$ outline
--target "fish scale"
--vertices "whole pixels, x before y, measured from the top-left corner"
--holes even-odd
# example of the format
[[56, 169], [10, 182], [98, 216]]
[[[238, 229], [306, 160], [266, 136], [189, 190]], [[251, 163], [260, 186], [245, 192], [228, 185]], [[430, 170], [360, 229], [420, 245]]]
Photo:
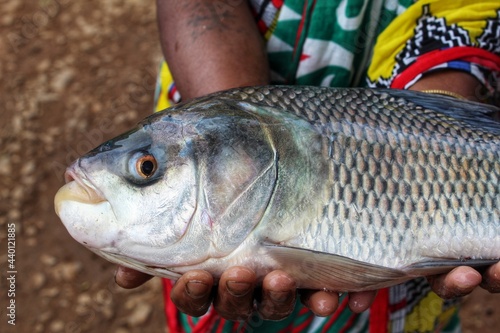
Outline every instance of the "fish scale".
[[[137, 128], [98, 147], [68, 169], [68, 179], [75, 179], [56, 195], [56, 209], [73, 237], [107, 259], [151, 274], [174, 278], [191, 269], [206, 269], [216, 276], [232, 265], [248, 265], [261, 277], [273, 269], [282, 268], [294, 277], [298, 286], [346, 291], [368, 290], [396, 284], [414, 277], [441, 273], [463, 264], [478, 266], [497, 262], [500, 256], [500, 125], [488, 117], [499, 109], [481, 104], [408, 91], [270, 86], [240, 88], [201, 97], [148, 117]], [[151, 178], [133, 178], [136, 154], [155, 157], [158, 163]], [[80, 220], [87, 215], [91, 216], [83, 227]], [[87, 198], [83, 194], [97, 192]]]
[[[466, 235], [466, 226], [476, 221], [494, 221], [498, 228], [499, 187], [498, 180], [499, 169], [498, 138], [477, 128], [472, 128], [448, 116], [408, 104], [389, 95], [371, 99], [373, 92], [369, 90], [356, 91], [348, 90], [332, 91], [328, 89], [295, 89], [289, 94], [280, 87], [257, 90], [250, 88], [235, 92], [241, 99], [290, 111], [316, 125], [325, 137], [322, 144], [331, 146], [322, 151], [331, 151], [329, 184], [334, 190], [322, 211], [329, 215], [313, 222], [320, 224], [330, 223], [339, 226], [336, 233], [328, 227], [329, 239], [337, 239], [337, 242], [327, 242], [316, 234], [294, 240], [290, 245], [311, 248], [320, 251], [356, 257], [360, 260], [390, 266], [409, 264], [428, 249], [424, 248], [410, 256], [405, 253], [405, 248], [413, 248], [412, 243], [438, 235], [458, 240]], [[400, 257], [406, 258], [406, 262], [394, 263], [394, 256], [374, 257], [372, 253], [360, 251], [364, 246], [373, 251], [389, 248]], [[372, 165], [371, 179], [362, 182], [365, 162]], [[376, 161], [371, 154], [379, 144], [386, 153]], [[460, 249], [442, 249], [450, 258], [459, 255]], [[365, 234], [374, 234], [374, 243], [368, 244], [364, 238]], [[391, 227], [398, 231], [391, 239], [385, 235]], [[325, 96], [328, 102], [317, 113], [317, 106]], [[384, 222], [378, 225], [372, 216], [375, 210], [382, 216], [376, 220]], [[324, 121], [317, 114], [326, 116], [331, 127], [326, 130]], [[465, 167], [471, 163], [481, 163], [480, 167], [471, 170]], [[406, 229], [411, 229], [416, 238], [403, 236]], [[473, 211], [468, 213], [458, 207], [472, 207]], [[352, 224], [363, 225], [360, 229], [353, 228]], [[470, 187], [466, 193], [463, 188], [465, 183]], [[335, 195], [335, 184], [341, 184]], [[375, 106], [380, 100], [383, 108]], [[370, 127], [366, 127], [368, 120], [372, 121]], [[478, 225], [473, 232], [480, 232]], [[364, 213], [368, 218], [360, 218]], [[476, 175], [477, 169], [482, 176]], [[438, 181], [432, 186], [433, 179]], [[463, 140], [457, 140], [457, 135]]]

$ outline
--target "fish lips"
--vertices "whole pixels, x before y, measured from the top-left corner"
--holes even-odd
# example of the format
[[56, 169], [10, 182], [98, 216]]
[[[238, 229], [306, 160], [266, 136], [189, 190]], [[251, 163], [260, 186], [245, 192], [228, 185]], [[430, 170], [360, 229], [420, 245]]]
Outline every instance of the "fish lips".
[[71, 166], [66, 171], [64, 176], [66, 184], [59, 189], [55, 197], [55, 204], [56, 212], [59, 216], [61, 205], [64, 201], [75, 201], [87, 204], [98, 204], [102, 202], [107, 201], [103, 194], [87, 179], [83, 176], [77, 175], [80, 173], [76, 171], [76, 166]]
[[95, 248], [102, 248], [108, 246], [114, 242], [116, 234], [110, 226], [110, 219], [115, 219], [114, 214], [109, 203], [104, 196], [85, 176], [76, 165], [72, 165], [66, 170], [65, 177], [66, 184], [58, 190], [54, 199], [54, 204], [56, 213], [59, 217], [72, 237], [79, 242], [88, 247]]

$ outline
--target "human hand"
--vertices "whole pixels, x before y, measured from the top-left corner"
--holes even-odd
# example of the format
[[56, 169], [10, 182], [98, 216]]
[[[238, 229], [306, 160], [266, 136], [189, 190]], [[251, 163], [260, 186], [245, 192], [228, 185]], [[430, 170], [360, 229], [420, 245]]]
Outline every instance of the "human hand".
[[[265, 320], [278, 320], [286, 318], [293, 311], [297, 294], [295, 281], [285, 272], [277, 270], [266, 275], [262, 283], [262, 288], [257, 288], [257, 280], [253, 271], [244, 267], [232, 267], [224, 272], [219, 281], [216, 292], [213, 292], [214, 281], [212, 275], [202, 270], [193, 270], [180, 277], [173, 287], [171, 293], [171, 299], [182, 312], [192, 316], [200, 316], [206, 313], [212, 302], [215, 308], [222, 317], [229, 320], [243, 320], [248, 318], [256, 309]], [[331, 292], [300, 289], [299, 292], [302, 303], [318, 316], [327, 316], [333, 314], [339, 305], [339, 294]], [[115, 277], [116, 283], [125, 288], [134, 288], [149, 280], [152, 276], [120, 266]], [[368, 309], [374, 299], [376, 292], [349, 293], [349, 306], [351, 310], [358, 313]], [[254, 308], [254, 298], [258, 298], [257, 309]]]
[[[297, 292], [295, 281], [285, 272], [278, 270], [273, 271], [265, 276], [262, 283], [262, 288], [256, 288], [257, 280], [253, 271], [244, 267], [232, 267], [225, 271], [220, 278], [215, 295], [212, 294], [213, 278], [208, 272], [200, 270], [191, 271], [183, 275], [176, 283], [171, 292], [171, 299], [181, 311], [193, 316], [200, 316], [207, 311], [212, 301], [218, 314], [229, 320], [245, 320], [256, 310], [264, 320], [281, 320], [291, 314], [294, 308]], [[327, 316], [333, 314], [339, 305], [339, 294], [331, 292], [300, 289], [299, 293], [303, 304], [318, 316]], [[351, 310], [358, 313], [368, 309], [375, 297], [376, 292], [349, 293], [349, 306]], [[254, 298], [258, 299], [257, 308], [254, 308]]]
[[460, 297], [470, 294], [478, 285], [492, 293], [500, 293], [500, 262], [485, 269], [482, 274], [474, 268], [463, 266], [457, 267], [448, 273], [430, 277], [428, 279], [430, 285], [434, 292], [441, 297], [446, 299]]
[[[200, 316], [204, 314], [213, 302], [218, 313], [224, 318], [230, 320], [244, 320], [257, 309], [264, 320], [278, 320], [286, 318], [293, 310], [296, 297], [296, 285], [292, 278], [284, 272], [277, 270], [270, 273], [263, 279], [262, 288], [256, 288], [257, 280], [253, 271], [244, 267], [233, 267], [224, 272], [217, 286], [217, 290], [213, 293], [214, 279], [208, 272], [201, 270], [194, 270], [185, 274], [177, 281], [172, 290], [171, 295], [172, 300], [181, 311], [192, 316]], [[445, 299], [464, 296], [470, 293], [479, 286], [493, 293], [500, 293], [500, 262], [487, 268], [482, 274], [470, 267], [460, 266], [445, 274], [428, 277], [429, 284], [436, 294]], [[333, 314], [339, 305], [339, 297], [337, 293], [330, 292], [300, 289], [299, 293], [302, 303], [318, 316], [327, 316]], [[149, 275], [120, 266], [115, 277], [117, 283], [124, 288], [135, 288], [150, 279]], [[349, 293], [349, 307], [354, 312], [359, 313], [369, 308], [376, 295], [375, 291]], [[255, 310], [253, 301], [255, 297], [260, 300]]]
[[152, 278], [153, 276], [122, 266], [118, 266], [118, 267], [115, 273], [115, 282], [121, 287], [127, 289], [132, 289], [138, 287], [146, 282]]

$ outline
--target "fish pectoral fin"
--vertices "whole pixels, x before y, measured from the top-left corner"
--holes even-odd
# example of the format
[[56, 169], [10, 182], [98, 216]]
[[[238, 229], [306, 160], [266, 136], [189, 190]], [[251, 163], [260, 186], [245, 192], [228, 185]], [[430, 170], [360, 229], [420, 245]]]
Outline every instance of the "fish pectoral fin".
[[445, 273], [450, 271], [454, 268], [460, 266], [467, 266], [475, 268], [489, 266], [498, 263], [500, 259], [450, 259], [430, 258], [427, 260], [421, 261], [405, 267], [404, 269], [409, 275], [414, 276], [427, 276]]
[[324, 289], [339, 292], [351, 292], [369, 290], [374, 290], [398, 284], [412, 278], [404, 271], [363, 262], [343, 256], [328, 253], [293, 247], [271, 244], [264, 244], [266, 251], [270, 257], [279, 263], [281, 269], [291, 275], [295, 280], [299, 288], [318, 289]]

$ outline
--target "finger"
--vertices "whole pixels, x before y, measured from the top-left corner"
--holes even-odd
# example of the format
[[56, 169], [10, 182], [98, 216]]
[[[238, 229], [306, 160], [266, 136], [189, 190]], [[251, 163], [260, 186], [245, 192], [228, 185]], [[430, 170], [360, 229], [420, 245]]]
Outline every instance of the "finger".
[[455, 298], [467, 295], [474, 290], [474, 288], [480, 284], [482, 279], [481, 274], [471, 267], [461, 266], [455, 268], [448, 273], [427, 278], [432, 289], [436, 294], [445, 299]]
[[488, 267], [482, 276], [483, 280], [482, 279], [481, 287], [482, 287], [492, 293], [499, 293], [500, 291], [500, 263], [498, 263], [489, 267]]
[[255, 273], [250, 269], [243, 267], [232, 267], [225, 271], [222, 275], [219, 282], [217, 294], [215, 298], [214, 305], [217, 312], [224, 318], [228, 320], [245, 320], [253, 313], [253, 292], [256, 281]]
[[312, 312], [318, 316], [322, 317], [332, 315], [336, 310], [338, 306], [339, 302], [339, 295], [333, 292], [325, 291], [301, 290], [301, 300], [304, 305], [309, 308]]
[[213, 284], [213, 278], [211, 274], [202, 270], [193, 270], [184, 274], [177, 280], [172, 289], [170, 297], [179, 310], [189, 315], [197, 317], [206, 313], [211, 303], [211, 292]]
[[296, 296], [296, 283], [289, 275], [282, 271], [276, 270], [266, 275], [263, 281], [262, 288], [262, 300], [259, 306], [259, 311], [264, 320], [280, 320], [286, 318], [293, 312]]
[[361, 292], [349, 293], [349, 307], [353, 313], [360, 313], [366, 310], [370, 307], [374, 300], [377, 294], [377, 291], [365, 291]]
[[117, 270], [115, 273], [115, 282], [123, 288], [129, 289], [138, 287], [152, 278], [152, 276], [123, 266], [118, 266]]

